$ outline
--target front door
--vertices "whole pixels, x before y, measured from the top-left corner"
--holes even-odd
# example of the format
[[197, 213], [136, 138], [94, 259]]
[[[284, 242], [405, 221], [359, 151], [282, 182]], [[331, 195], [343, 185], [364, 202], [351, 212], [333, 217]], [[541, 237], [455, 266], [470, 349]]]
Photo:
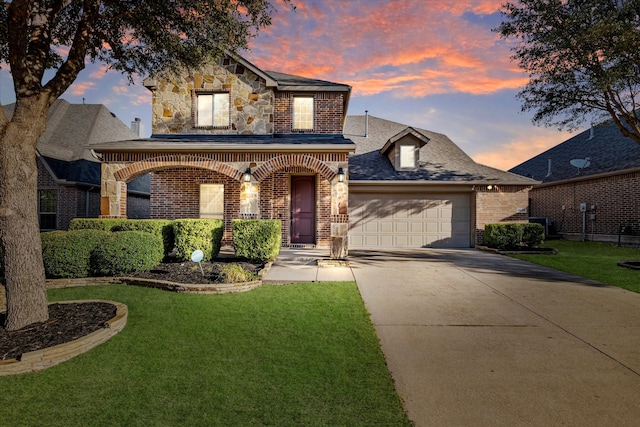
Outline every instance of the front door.
[[315, 176], [291, 176], [291, 244], [315, 244]]

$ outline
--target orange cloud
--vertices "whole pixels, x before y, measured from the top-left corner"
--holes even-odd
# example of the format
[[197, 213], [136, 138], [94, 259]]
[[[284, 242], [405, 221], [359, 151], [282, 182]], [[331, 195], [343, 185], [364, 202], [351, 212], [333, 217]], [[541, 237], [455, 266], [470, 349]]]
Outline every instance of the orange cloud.
[[559, 132], [551, 129], [541, 128], [532, 128], [527, 134], [504, 144], [497, 148], [477, 153], [471, 156], [476, 162], [504, 170], [508, 170], [533, 157], [538, 155], [571, 137], [571, 133], [567, 132]]
[[490, 30], [497, 25], [502, 0], [458, 0], [449, 2], [409, 0], [374, 2], [367, 0], [325, 0], [321, 2], [310, 0], [296, 0], [297, 9], [292, 11], [279, 0], [267, 37], [258, 37], [252, 44], [253, 62], [260, 67], [275, 68], [279, 71], [352, 84], [355, 93], [370, 95], [390, 91], [398, 91], [397, 96], [421, 96], [437, 93], [455, 93], [484, 94], [522, 86], [527, 80], [522, 72], [510, 60], [509, 46]]

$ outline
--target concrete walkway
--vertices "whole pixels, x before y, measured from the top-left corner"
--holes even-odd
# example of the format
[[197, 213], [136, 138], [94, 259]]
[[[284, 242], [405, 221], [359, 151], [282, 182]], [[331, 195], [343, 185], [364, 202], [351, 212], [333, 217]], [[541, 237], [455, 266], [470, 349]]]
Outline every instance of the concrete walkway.
[[262, 281], [264, 283], [281, 284], [301, 282], [344, 281], [355, 281], [354, 277], [348, 263], [333, 263], [328, 260], [329, 254], [329, 249], [304, 249], [282, 248], [278, 256]]
[[423, 250], [410, 252], [352, 252], [348, 260], [376, 329], [390, 370], [410, 418], [418, 426], [640, 426], [640, 295], [506, 257], [473, 250]]

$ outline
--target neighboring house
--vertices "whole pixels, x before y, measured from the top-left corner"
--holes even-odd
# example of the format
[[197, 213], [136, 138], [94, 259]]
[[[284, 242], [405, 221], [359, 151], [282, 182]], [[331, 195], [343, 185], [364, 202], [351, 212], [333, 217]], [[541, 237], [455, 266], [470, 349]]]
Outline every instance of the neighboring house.
[[527, 221], [528, 190], [536, 181], [476, 164], [445, 136], [374, 118], [370, 119], [370, 135], [366, 137], [364, 117], [345, 117], [351, 89], [348, 85], [261, 70], [242, 58], [227, 56], [195, 73], [145, 79], [145, 85], [152, 93], [152, 133], [151, 138], [99, 144], [92, 147], [102, 155], [102, 217], [124, 217], [127, 211], [126, 190], [130, 181], [151, 171], [150, 217], [155, 218], [219, 218], [225, 221], [224, 244], [231, 243], [231, 221], [236, 218], [266, 218], [282, 220], [282, 246], [297, 247], [332, 247], [332, 254], [345, 253], [349, 233], [351, 247], [471, 247], [480, 238], [484, 223], [500, 221]]
[[500, 222], [527, 222], [528, 191], [536, 181], [476, 163], [445, 135], [416, 128], [370, 116], [348, 116], [344, 135], [356, 143], [356, 153], [349, 158], [349, 206], [350, 226], [349, 243], [351, 248], [371, 248], [382, 247], [405, 248], [433, 247], [456, 248], [481, 244], [485, 224]]
[[[136, 135], [103, 105], [93, 104], [71, 104], [65, 100], [57, 100], [52, 106], [48, 115], [47, 126], [37, 145], [38, 185], [38, 208], [41, 230], [67, 229], [72, 218], [80, 217], [98, 217], [100, 213], [101, 164], [97, 158], [92, 155], [88, 144], [132, 138]], [[128, 216], [134, 218], [149, 218], [149, 177], [144, 177], [130, 183], [128, 189]], [[4, 106], [10, 117], [13, 113], [14, 104]]]
[[613, 123], [607, 123], [587, 130], [511, 169], [515, 173], [543, 181], [530, 192], [532, 217], [549, 218], [550, 233], [586, 240], [619, 241], [638, 244], [640, 232], [640, 145], [623, 135]]

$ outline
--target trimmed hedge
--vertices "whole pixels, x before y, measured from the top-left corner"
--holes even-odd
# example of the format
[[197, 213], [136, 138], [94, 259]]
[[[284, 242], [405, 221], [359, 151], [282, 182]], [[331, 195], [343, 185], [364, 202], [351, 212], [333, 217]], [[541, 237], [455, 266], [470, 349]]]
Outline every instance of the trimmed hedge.
[[169, 220], [145, 219], [140, 219], [88, 218], [76, 218], [71, 221], [70, 230], [83, 229], [96, 229], [115, 232], [124, 231], [141, 231], [150, 233], [158, 236], [162, 238], [165, 256], [173, 250], [174, 244], [173, 221]]
[[489, 224], [485, 225], [484, 236], [484, 242], [489, 248], [504, 249], [514, 248], [523, 245], [531, 247], [541, 244], [544, 240], [544, 228], [541, 224], [533, 223], [501, 223], [499, 224]]
[[103, 276], [119, 275], [139, 271], [148, 270], [162, 262], [164, 255], [161, 237], [150, 233], [139, 231], [123, 231], [109, 234], [97, 248], [92, 252], [91, 257], [92, 272], [96, 275]]
[[525, 223], [527, 224], [522, 224], [523, 228], [523, 233], [522, 242], [528, 247], [534, 247], [543, 243], [545, 235], [545, 229], [543, 225], [538, 223]]
[[90, 229], [108, 231], [113, 231], [114, 227], [128, 220], [124, 218], [73, 218], [70, 223], [69, 230]]
[[55, 231], [41, 233], [43, 259], [46, 277], [51, 278], [76, 278], [87, 277], [91, 274], [90, 256], [92, 252], [98, 245], [102, 244], [109, 235], [106, 231], [94, 229], [85, 229], [87, 230]]
[[202, 250], [204, 255], [203, 260], [208, 261], [218, 256], [220, 250], [224, 227], [223, 221], [218, 219], [183, 219], [173, 221], [173, 226], [175, 238], [175, 254], [178, 259], [184, 261], [189, 261], [194, 250]]
[[281, 247], [281, 221], [277, 220], [246, 220], [237, 219], [232, 220], [233, 244], [236, 256], [245, 258], [256, 261], [265, 261], [275, 259], [279, 252]]

